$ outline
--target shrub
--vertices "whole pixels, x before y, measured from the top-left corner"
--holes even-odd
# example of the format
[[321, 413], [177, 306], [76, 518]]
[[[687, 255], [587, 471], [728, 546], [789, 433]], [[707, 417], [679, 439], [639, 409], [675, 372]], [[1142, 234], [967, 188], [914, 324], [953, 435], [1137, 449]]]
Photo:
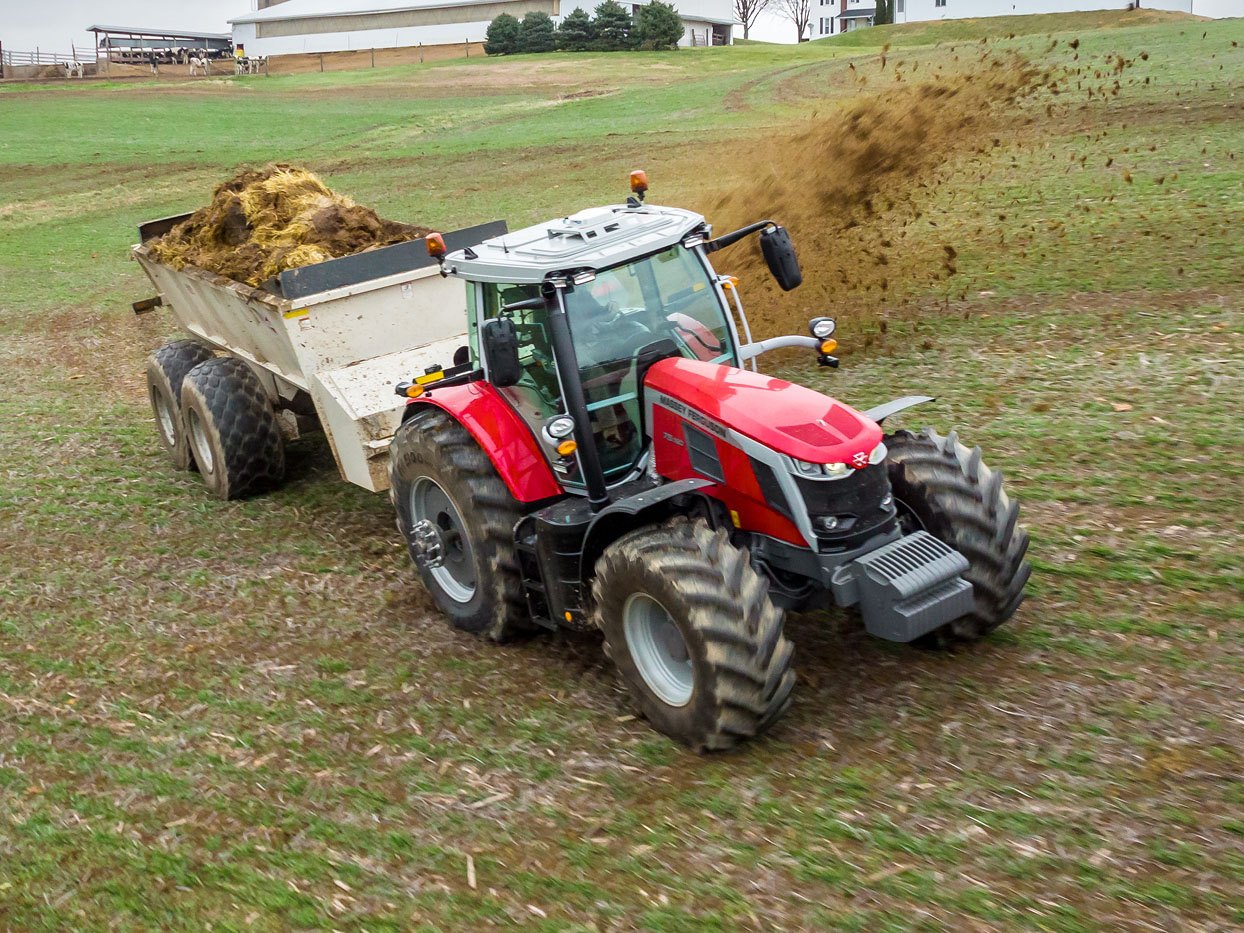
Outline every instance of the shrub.
[[635, 24], [630, 13], [615, 0], [605, 0], [596, 7], [594, 23], [596, 35], [596, 48], [605, 51], [613, 51], [630, 49], [635, 47], [633, 32]]
[[518, 51], [521, 27], [519, 21], [510, 14], [502, 13], [492, 20], [487, 30], [484, 50], [487, 55], [497, 55], [512, 54]]
[[553, 51], [556, 47], [556, 36], [554, 23], [548, 14], [540, 11], [530, 11], [523, 17], [518, 42], [518, 51], [526, 53], [536, 53]]
[[676, 49], [684, 34], [684, 25], [674, 6], [661, 0], [652, 0], [648, 3], [640, 7], [636, 15], [636, 30], [638, 42], [642, 47], [658, 50], [666, 48]]
[[557, 32], [557, 45], [558, 49], [569, 51], [585, 51], [592, 48], [596, 38], [596, 32], [590, 15], [581, 8], [576, 7], [573, 11], [564, 18]]

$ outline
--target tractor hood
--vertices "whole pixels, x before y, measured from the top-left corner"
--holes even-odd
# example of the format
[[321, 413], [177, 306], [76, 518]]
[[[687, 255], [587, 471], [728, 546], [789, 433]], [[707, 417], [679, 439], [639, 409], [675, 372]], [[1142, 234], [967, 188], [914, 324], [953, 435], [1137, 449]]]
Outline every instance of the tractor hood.
[[880, 426], [854, 409], [821, 393], [766, 375], [723, 365], [675, 357], [658, 361], [649, 369], [644, 383], [646, 402], [660, 403], [657, 392], [685, 405], [688, 410], [683, 417], [712, 431], [715, 425], [733, 430], [789, 457], [815, 463], [850, 463], [854, 454], [871, 452], [883, 439]]

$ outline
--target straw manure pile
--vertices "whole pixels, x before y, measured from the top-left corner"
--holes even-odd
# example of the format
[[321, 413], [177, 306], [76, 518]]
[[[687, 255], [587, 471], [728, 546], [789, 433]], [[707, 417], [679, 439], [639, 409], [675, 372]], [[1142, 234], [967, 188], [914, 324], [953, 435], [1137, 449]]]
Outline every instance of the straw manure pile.
[[152, 243], [152, 253], [160, 261], [178, 269], [190, 266], [206, 269], [255, 287], [281, 272], [421, 237], [431, 232], [426, 228], [383, 219], [373, 211], [333, 192], [313, 173], [294, 166], [278, 164], [261, 171], [246, 171], [217, 187], [210, 203]]

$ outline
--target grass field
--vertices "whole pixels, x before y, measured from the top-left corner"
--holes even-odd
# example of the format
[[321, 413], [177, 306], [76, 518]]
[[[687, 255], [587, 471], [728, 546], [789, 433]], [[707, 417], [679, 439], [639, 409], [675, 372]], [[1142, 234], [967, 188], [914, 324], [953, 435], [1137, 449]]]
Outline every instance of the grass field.
[[[1244, 315], [1244, 20], [1209, 22], [1144, 12], [875, 29], [796, 48], [754, 45], [662, 55], [548, 56], [212, 82], [0, 88], [0, 929], [409, 929], [520, 923], [547, 928], [1224, 929], [1244, 926]], [[981, 645], [946, 656], [877, 642], [838, 612], [789, 619], [801, 676], [792, 710], [767, 737], [732, 755], [696, 758], [653, 733], [634, 714], [593, 638], [544, 638], [498, 649], [450, 631], [413, 577], [386, 499], [341, 484], [322, 441], [292, 446], [289, 483], [274, 495], [226, 504], [207, 499], [196, 476], [173, 473], [158, 453], [142, 377], [145, 355], [174, 332], [167, 319], [128, 310], [152, 289], [126, 253], [138, 222], [201, 205], [214, 184], [243, 164], [297, 161], [386, 216], [450, 228], [504, 216], [514, 226], [619, 197], [629, 168], [646, 167], [656, 201], [709, 208], [728, 190], [749, 191], [762, 163], [737, 157], [814, 119], [827, 122], [907, 76], [965, 66], [984, 41], [1071, 75], [995, 118], [989, 155], [949, 150], [931, 178], [911, 180], [919, 218], [904, 218], [904, 279], [839, 314], [845, 367], [830, 375], [782, 357], [780, 373], [863, 406], [915, 391], [939, 396], [905, 423], [955, 428], [1005, 472], [1032, 534], [1033, 585], [1014, 623]], [[795, 327], [815, 308], [799, 293], [752, 304], [758, 320]], [[948, 243], [956, 249], [954, 276], [918, 274]], [[809, 281], [858, 258], [846, 252], [804, 264]]]

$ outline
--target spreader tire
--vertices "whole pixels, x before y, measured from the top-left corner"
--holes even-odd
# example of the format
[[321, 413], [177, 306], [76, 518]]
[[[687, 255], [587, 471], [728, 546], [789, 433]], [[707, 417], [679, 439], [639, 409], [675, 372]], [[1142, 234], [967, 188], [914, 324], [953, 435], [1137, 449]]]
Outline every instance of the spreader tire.
[[593, 589], [596, 620], [605, 635], [605, 647], [645, 717], [658, 730], [698, 751], [727, 749], [768, 729], [788, 707], [796, 676], [792, 670], [793, 646], [783, 635], [783, 614], [769, 599], [767, 581], [752, 569], [746, 552], [731, 544], [724, 530], [712, 531], [705, 523], [676, 520], [668, 524], [644, 528], [623, 536], [607, 548], [597, 563]]
[[[455, 627], [500, 642], [532, 629], [514, 539], [514, 528], [524, 513], [485, 453], [463, 426], [444, 411], [429, 406], [414, 414], [399, 429], [390, 448], [391, 489], [398, 523], [425, 587]], [[441, 565], [430, 569], [421, 558], [422, 551], [415, 537], [416, 525], [425, 520], [437, 526], [438, 543], [443, 559]]]
[[212, 351], [203, 344], [193, 340], [177, 340], [166, 344], [148, 357], [147, 378], [150, 400], [155, 418], [156, 431], [161, 445], [176, 469], [185, 471], [195, 467], [190, 451], [181, 406], [182, 383], [187, 373], [196, 366], [215, 357]]
[[1008, 620], [1022, 602], [1031, 567], [1024, 559], [1029, 537], [1018, 521], [1019, 505], [1004, 492], [1002, 475], [982, 463], [980, 447], [968, 450], [952, 431], [946, 438], [927, 428], [917, 435], [903, 430], [887, 436], [889, 478], [902, 522], [911, 530], [921, 528], [965, 555], [970, 565], [964, 576], [974, 586], [975, 610], [930, 633], [919, 642], [925, 646], [942, 647], [958, 642], [978, 640]]
[[261, 382], [245, 363], [233, 357], [215, 357], [196, 366], [187, 374], [183, 383], [181, 405], [190, 452], [209, 490], [220, 499], [228, 500], [278, 485], [284, 476], [284, 445], [276, 416]]

